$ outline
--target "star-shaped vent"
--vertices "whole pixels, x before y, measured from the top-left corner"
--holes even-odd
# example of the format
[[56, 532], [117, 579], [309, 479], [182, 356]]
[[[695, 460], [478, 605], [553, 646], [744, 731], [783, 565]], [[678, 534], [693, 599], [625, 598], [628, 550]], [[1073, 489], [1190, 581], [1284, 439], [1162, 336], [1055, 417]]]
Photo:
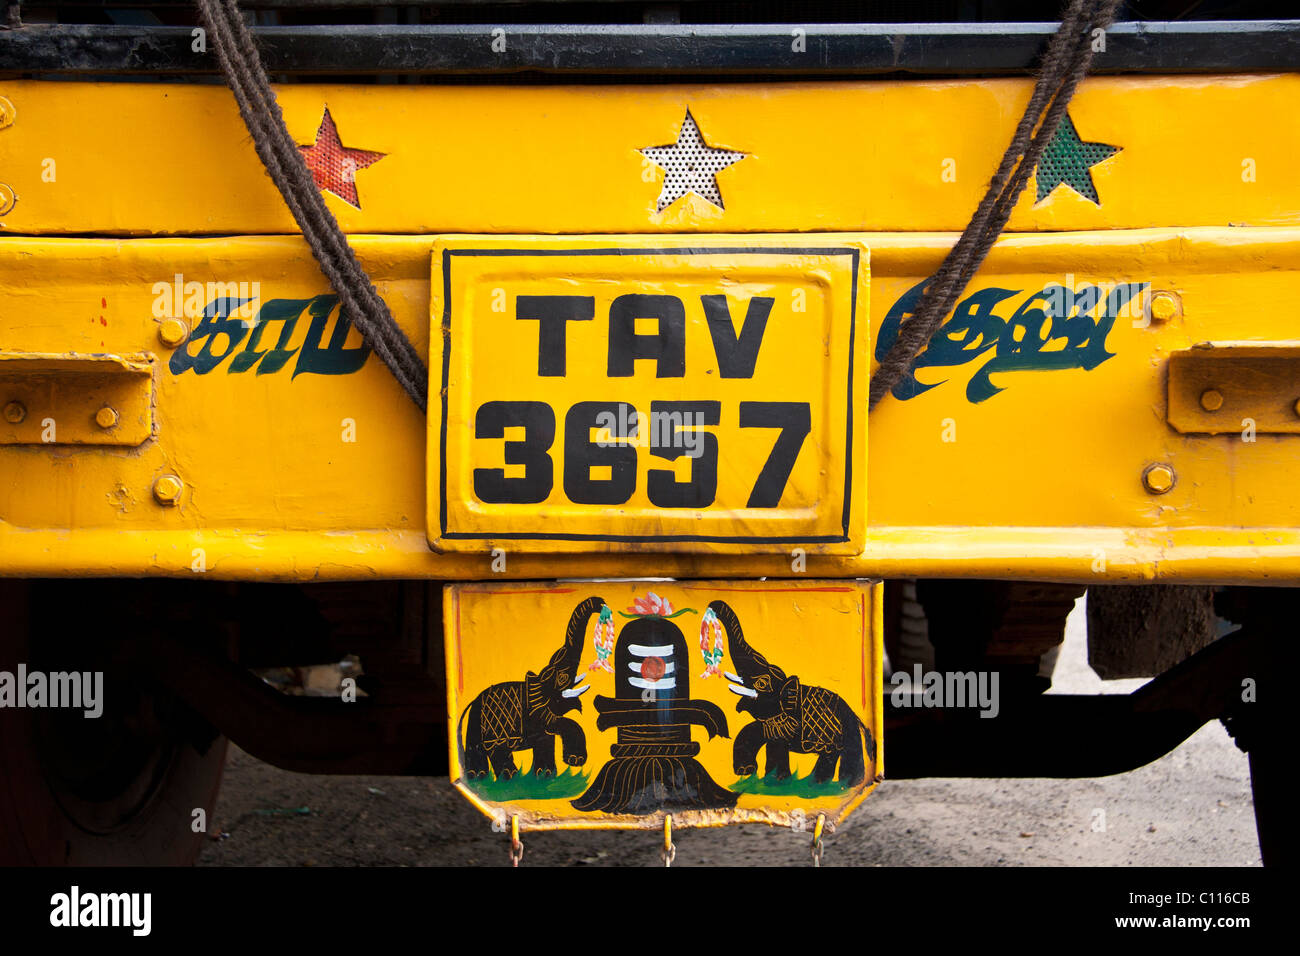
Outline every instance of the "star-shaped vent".
[[1120, 151], [1120, 147], [1098, 142], [1086, 142], [1082, 141], [1068, 112], [1042, 154], [1035, 173], [1037, 188], [1037, 202], [1044, 200], [1057, 186], [1066, 185], [1095, 204], [1100, 205], [1100, 199], [1089, 169]]
[[371, 166], [387, 154], [345, 147], [341, 143], [337, 129], [327, 106], [313, 144], [309, 146], [298, 146], [318, 188], [334, 195], [356, 208], [361, 209], [355, 181], [355, 171]]
[[657, 202], [657, 212], [661, 212], [677, 200], [690, 193], [694, 193], [720, 209], [725, 208], [715, 176], [719, 171], [745, 158], [748, 154], [731, 150], [714, 148], [707, 145], [696, 122], [688, 109], [675, 144], [640, 149], [643, 155], [665, 171], [663, 186]]

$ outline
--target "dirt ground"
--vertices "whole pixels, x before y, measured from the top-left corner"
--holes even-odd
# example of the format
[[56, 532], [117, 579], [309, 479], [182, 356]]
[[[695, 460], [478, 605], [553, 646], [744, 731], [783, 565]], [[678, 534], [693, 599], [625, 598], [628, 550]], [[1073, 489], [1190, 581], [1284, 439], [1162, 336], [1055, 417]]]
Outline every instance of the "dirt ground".
[[[882, 783], [853, 818], [828, 839], [824, 866], [948, 865], [1259, 866], [1247, 761], [1218, 722], [1206, 726], [1174, 752], [1135, 772], [1096, 780], [912, 780]], [[371, 866], [508, 865], [508, 840], [451, 788], [446, 779], [313, 776], [277, 770], [232, 747], [212, 827], [227, 834], [204, 848], [199, 865]], [[759, 826], [678, 832], [676, 865], [809, 865], [809, 835]], [[657, 833], [562, 833], [526, 834], [524, 864], [661, 866]], [[1070, 618], [1066, 642], [1057, 665], [1055, 693], [1128, 693], [1143, 681], [1102, 681], [1087, 667], [1081, 605]]]

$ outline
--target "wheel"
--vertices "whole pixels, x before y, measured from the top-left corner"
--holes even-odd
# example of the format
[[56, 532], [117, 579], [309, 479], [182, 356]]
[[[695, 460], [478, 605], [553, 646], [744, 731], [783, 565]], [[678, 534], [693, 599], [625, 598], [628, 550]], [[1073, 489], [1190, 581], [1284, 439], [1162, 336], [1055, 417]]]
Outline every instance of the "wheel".
[[[1273, 706], [1266, 700], [1235, 705], [1222, 721], [1239, 748], [1248, 753], [1253, 803], [1261, 861], [1267, 867], [1292, 866], [1299, 857], [1300, 835], [1293, 809], [1292, 766], [1292, 746], [1285, 736], [1285, 729], [1292, 722], [1284, 707]], [[1266, 686], [1266, 677], [1260, 680], [1261, 687]]]
[[102, 672], [102, 716], [88, 719], [82, 709], [0, 708], [0, 820], [0, 865], [189, 865], [203, 846], [204, 834], [195, 830], [196, 819], [205, 825], [213, 810], [224, 763], [226, 740], [176, 698], [113, 660], [113, 616], [100, 603], [85, 599], [83, 582], [0, 581], [0, 671], [16, 675], [21, 662], [30, 672]]
[[1248, 753], [1253, 802], [1261, 860], [1265, 867], [1292, 867], [1300, 857], [1300, 829], [1293, 808], [1293, 744], [1289, 731], [1294, 722], [1290, 701], [1284, 682], [1294, 671], [1295, 655], [1290, 646], [1290, 634], [1273, 632], [1268, 634], [1258, 664], [1259, 675], [1255, 698], [1234, 702], [1223, 722], [1239, 747]]
[[1024, 582], [991, 581], [975, 579], [922, 579], [916, 583], [916, 596], [924, 610], [937, 672], [999, 672], [1002, 697], [1006, 699], [1037, 696], [1050, 688], [1056, 653], [1064, 638], [1066, 620], [1083, 590], [1083, 586]]
[[1262, 863], [1268, 867], [1293, 866], [1300, 857], [1300, 827], [1293, 809], [1293, 750], [1294, 704], [1289, 685], [1298, 663], [1292, 623], [1300, 612], [1300, 588], [1260, 587], [1227, 587], [1216, 596], [1215, 607], [1219, 616], [1256, 634], [1259, 642], [1239, 696], [1231, 701], [1222, 721], [1240, 749], [1248, 754], [1255, 816]]

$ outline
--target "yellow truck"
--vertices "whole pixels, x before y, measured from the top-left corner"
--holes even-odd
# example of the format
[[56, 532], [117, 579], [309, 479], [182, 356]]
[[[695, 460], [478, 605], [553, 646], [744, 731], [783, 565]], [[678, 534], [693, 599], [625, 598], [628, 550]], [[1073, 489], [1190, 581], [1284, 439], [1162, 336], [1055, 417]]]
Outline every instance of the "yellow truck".
[[[227, 739], [273, 765], [310, 772], [446, 775], [503, 830], [766, 823], [824, 829], [854, 810], [881, 778], [1095, 776], [1141, 767], [1218, 718], [1249, 752], [1264, 862], [1291, 858], [1295, 828], [1280, 802], [1282, 696], [1300, 575], [1300, 511], [1295, 494], [1300, 358], [1293, 304], [1300, 293], [1300, 21], [1265, 0], [1228, 20], [1218, 4], [1071, 2], [1063, 13], [1017, 2], [705, 3], [244, 2], [7, 4], [0, 58], [0, 860], [60, 864], [192, 861], [216, 796]], [[1044, 696], [1066, 616], [1086, 590], [1092, 665], [1105, 677], [1152, 677], [1132, 696]], [[281, 693], [258, 672], [341, 660], [361, 664], [329, 699]]]

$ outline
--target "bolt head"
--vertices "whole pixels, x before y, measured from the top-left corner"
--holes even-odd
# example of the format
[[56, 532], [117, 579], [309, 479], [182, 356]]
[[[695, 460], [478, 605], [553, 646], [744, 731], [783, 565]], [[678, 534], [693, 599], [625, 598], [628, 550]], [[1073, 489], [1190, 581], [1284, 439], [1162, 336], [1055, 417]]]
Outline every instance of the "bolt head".
[[1300, 417], [1300, 399], [1297, 399], [1293, 407], [1293, 410], [1297, 417]]
[[175, 475], [165, 474], [156, 479], [153, 488], [154, 497], [161, 504], [171, 506], [177, 505], [184, 486], [181, 480]]
[[9, 402], [4, 406], [3, 413], [4, 419], [11, 424], [19, 424], [26, 418], [27, 411], [24, 405], [19, 401], [14, 400]]
[[96, 412], [95, 419], [97, 425], [103, 429], [108, 429], [114, 427], [118, 421], [118, 413], [112, 407], [105, 405]]
[[1180, 304], [1178, 299], [1174, 294], [1167, 292], [1158, 292], [1152, 295], [1150, 306], [1152, 320], [1159, 322], [1166, 322], [1176, 317], [1180, 311]]
[[0, 182], [0, 215], [5, 215], [13, 209], [17, 200], [17, 196], [14, 190], [8, 184]]
[[16, 118], [16, 110], [12, 102], [5, 97], [0, 96], [0, 130], [7, 128], [13, 124]]
[[180, 345], [187, 339], [189, 332], [187, 325], [184, 321], [178, 318], [167, 318], [160, 323], [158, 333], [160, 339], [164, 345], [174, 348]]
[[1219, 410], [1223, 406], [1224, 400], [1223, 395], [1218, 391], [1214, 389], [1207, 389], [1200, 395], [1200, 403], [1203, 409], [1212, 412]]
[[1157, 495], [1165, 494], [1173, 488], [1176, 482], [1176, 475], [1172, 467], [1166, 464], [1154, 464], [1147, 467], [1142, 474], [1142, 480], [1145, 488], [1150, 494]]

